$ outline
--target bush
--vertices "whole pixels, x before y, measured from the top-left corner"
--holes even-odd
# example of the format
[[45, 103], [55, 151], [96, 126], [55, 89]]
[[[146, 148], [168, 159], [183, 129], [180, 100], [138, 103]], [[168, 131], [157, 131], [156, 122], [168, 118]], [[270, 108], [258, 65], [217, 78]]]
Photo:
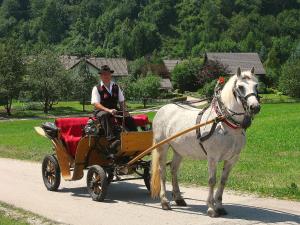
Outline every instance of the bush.
[[279, 88], [283, 93], [288, 95], [292, 97], [296, 97], [299, 98], [300, 96], [300, 58], [296, 59], [290, 60], [282, 67], [282, 74], [279, 81]]
[[266, 90], [266, 94], [276, 94], [278, 91], [277, 90], [273, 88], [268, 88], [267, 86]]
[[267, 68], [266, 71], [266, 83], [268, 86], [277, 87], [279, 80], [278, 82], [279, 73], [280, 75], [279, 71], [278, 73], [279, 69], [273, 69]]
[[214, 93], [214, 89], [216, 84], [216, 80], [212, 80], [212, 81], [205, 83], [205, 84], [202, 88], [198, 90], [198, 93], [202, 96], [208, 97], [212, 97]]
[[207, 84], [206, 83], [216, 79], [220, 77], [221, 76], [227, 77], [229, 73], [228, 67], [224, 65], [220, 62], [217, 60], [206, 60], [206, 61], [201, 71], [198, 75], [198, 83], [200, 87], [205, 87], [203, 86]]
[[178, 97], [182, 97], [182, 94], [175, 93], [169, 92], [161, 92], [159, 97], [163, 99], [168, 99]]
[[195, 58], [183, 62], [175, 66], [174, 70], [172, 72], [172, 78], [174, 85], [174, 87], [178, 89], [182, 92], [187, 91], [194, 91], [197, 89], [198, 85], [197, 81], [197, 77], [201, 69], [203, 64], [203, 60], [199, 58]]
[[146, 61], [145, 57], [140, 57], [142, 58], [139, 58], [133, 61], [128, 64], [129, 73], [135, 78], [133, 79], [137, 79], [141, 74], [144, 74], [148, 71], [145, 71], [145, 67], [147, 64], [147, 59]]
[[261, 93], [267, 93], [267, 88], [265, 84], [261, 81], [259, 81], [258, 92]]
[[187, 97], [185, 96], [180, 96], [182, 97], [177, 97], [170, 100], [170, 102], [182, 102], [187, 100]]
[[153, 98], [157, 98], [160, 94], [159, 87], [160, 89], [160, 77], [159, 77], [155, 75], [151, 74], [144, 77], [140, 78], [134, 82], [133, 80], [128, 79], [124, 79], [120, 82], [121, 86], [123, 89], [126, 99], [138, 99], [143, 101], [145, 107], [148, 99]]

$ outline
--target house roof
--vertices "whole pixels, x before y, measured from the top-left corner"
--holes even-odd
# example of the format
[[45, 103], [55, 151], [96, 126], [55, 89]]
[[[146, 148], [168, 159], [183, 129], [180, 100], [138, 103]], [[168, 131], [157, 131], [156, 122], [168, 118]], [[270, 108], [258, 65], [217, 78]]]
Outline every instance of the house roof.
[[[97, 69], [100, 70], [101, 66], [106, 65], [107, 65], [111, 68], [110, 69], [114, 70], [113, 76], [127, 76], [128, 74], [127, 62], [126, 59], [120, 58], [103, 58], [89, 57], [86, 61]], [[64, 66], [67, 70], [71, 69], [77, 65], [80, 61], [80, 58], [76, 56], [72, 56], [62, 55], [64, 56], [60, 56], [60, 60]]]
[[65, 68], [66, 69], [68, 70], [72, 68], [80, 62], [80, 58], [76, 56], [74, 56], [62, 55], [61, 57], [60, 55], [60, 60], [63, 65]]
[[266, 73], [262, 63], [257, 53], [206, 53], [207, 60], [211, 60], [218, 61], [223, 64], [223, 65], [228, 66], [228, 70], [229, 70], [231, 74], [235, 74], [237, 70], [238, 67], [240, 67], [242, 71], [245, 70], [250, 70], [254, 66], [255, 70], [255, 74], [264, 74]]
[[100, 58], [90, 57], [92, 58], [88, 58], [87, 61], [94, 65], [98, 68], [100, 69], [102, 65], [107, 65], [111, 68], [110, 69], [114, 70], [113, 76], [127, 76], [128, 74], [127, 62], [126, 59], [122, 58]]
[[173, 89], [172, 83], [171, 83], [170, 79], [161, 79], [160, 84], [162, 89]]
[[164, 62], [164, 63], [166, 67], [169, 72], [172, 72], [175, 66], [180, 63], [182, 62], [182, 60], [176, 59], [167, 59], [162, 61]]

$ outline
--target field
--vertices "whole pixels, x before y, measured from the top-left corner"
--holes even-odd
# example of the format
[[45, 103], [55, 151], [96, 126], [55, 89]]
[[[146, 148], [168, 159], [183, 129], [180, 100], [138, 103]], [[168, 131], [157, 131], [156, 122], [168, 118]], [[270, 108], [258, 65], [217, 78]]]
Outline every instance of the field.
[[7, 216], [3, 213], [0, 210], [0, 225], [29, 225], [28, 223], [15, 219], [13, 219]]
[[[246, 148], [242, 151], [240, 159], [236, 166], [234, 167], [229, 179], [228, 187], [231, 189], [258, 193], [262, 195], [283, 198], [287, 198], [300, 200], [300, 107], [300, 103], [295, 104], [264, 104], [260, 113], [254, 121], [252, 126], [247, 131], [247, 143]], [[186, 183], [190, 183], [195, 184], [206, 185], [207, 175], [206, 162], [195, 161], [191, 160], [186, 160], [182, 167], [180, 180]]]
[[40, 224], [51, 225], [58, 224], [55, 222], [50, 220], [43, 217], [22, 209], [21, 208], [17, 208], [11, 205], [1, 202], [0, 203], [0, 225], [23, 225]]
[[[32, 117], [39, 118], [45, 118], [63, 115], [88, 115], [93, 111], [93, 106], [89, 104], [85, 105], [85, 109], [87, 111], [83, 111], [82, 106], [78, 101], [57, 102], [58, 104], [53, 105], [53, 110], [50, 110], [48, 114], [44, 114], [42, 105], [38, 102], [26, 102], [28, 103], [18, 101], [14, 101], [12, 107], [12, 116], [9, 118], [34, 118]], [[145, 109], [144, 108], [143, 104], [138, 102], [126, 102], [129, 111]], [[162, 103], [150, 103], [146, 105], [146, 108], [150, 108], [162, 105]], [[0, 107], [0, 117], [6, 117], [6, 112], [4, 111], [4, 107]]]
[[[246, 148], [242, 151], [240, 160], [234, 168], [229, 179], [228, 188], [240, 191], [253, 192], [265, 196], [274, 196], [274, 197], [300, 200], [300, 113], [300, 103], [285, 103], [283, 104], [263, 104], [261, 112], [254, 121], [252, 126], [247, 131], [247, 137], [248, 139]], [[23, 159], [28, 160], [41, 161], [44, 155], [51, 152], [51, 145], [48, 140], [39, 136], [34, 132], [33, 127], [41, 124], [45, 120], [35, 119], [37, 120], [11, 121], [0, 122], [0, 157], [5, 157]], [[206, 161], [197, 161], [185, 159], [180, 172], [180, 182], [190, 185], [192, 184], [207, 186], [207, 172]], [[149, 115], [152, 118], [154, 114]], [[219, 169], [221, 170], [221, 164]]]

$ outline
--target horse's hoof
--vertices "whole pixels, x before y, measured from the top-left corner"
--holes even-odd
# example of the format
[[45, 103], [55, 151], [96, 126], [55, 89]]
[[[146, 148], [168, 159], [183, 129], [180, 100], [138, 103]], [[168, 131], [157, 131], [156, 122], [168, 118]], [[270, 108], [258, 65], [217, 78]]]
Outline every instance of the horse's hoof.
[[219, 216], [219, 214], [214, 210], [210, 208], [210, 209], [207, 210], [207, 215], [210, 217], [214, 218]]
[[179, 206], [187, 206], [187, 205], [184, 199], [177, 199], [179, 200], [175, 200], [175, 201], [178, 207]]
[[171, 210], [171, 207], [169, 203], [167, 202], [162, 202], [161, 205], [163, 210]]
[[217, 208], [217, 210], [216, 210], [219, 215], [227, 215], [228, 214], [226, 210], [223, 208]]

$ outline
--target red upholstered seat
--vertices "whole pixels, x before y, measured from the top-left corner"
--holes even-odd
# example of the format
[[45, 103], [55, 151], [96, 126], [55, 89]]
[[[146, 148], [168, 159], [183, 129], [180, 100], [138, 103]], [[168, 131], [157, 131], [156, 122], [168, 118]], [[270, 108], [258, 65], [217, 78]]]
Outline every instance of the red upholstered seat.
[[55, 123], [58, 128], [60, 128], [61, 138], [66, 144], [67, 145], [67, 149], [72, 156], [75, 157], [77, 147], [78, 143], [82, 136], [82, 130], [87, 123], [87, 122], [89, 118], [87, 117], [83, 117], [79, 118], [60, 118], [55, 120]]
[[148, 116], [145, 114], [140, 114], [136, 115], [132, 116], [132, 117], [134, 121], [136, 126], [141, 126], [143, 127], [150, 123], [148, 119]]

